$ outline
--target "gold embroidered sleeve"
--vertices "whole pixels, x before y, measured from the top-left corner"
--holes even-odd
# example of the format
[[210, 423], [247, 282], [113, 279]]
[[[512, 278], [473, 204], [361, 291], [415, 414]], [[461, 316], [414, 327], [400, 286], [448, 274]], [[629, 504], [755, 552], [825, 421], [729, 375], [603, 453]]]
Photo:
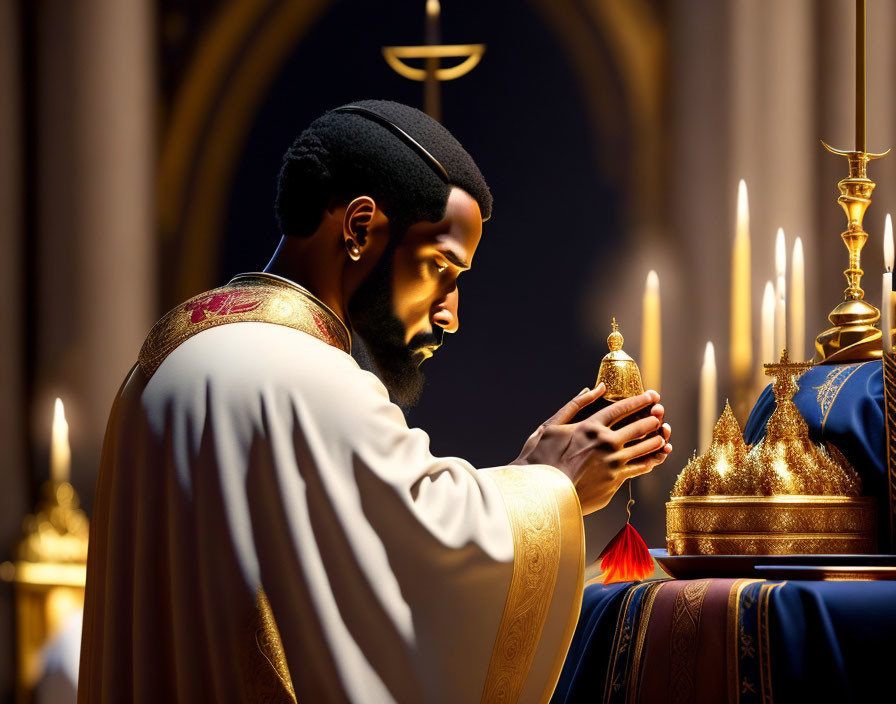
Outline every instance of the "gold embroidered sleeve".
[[[481, 702], [505, 701], [515, 702], [537, 682], [541, 681], [539, 701], [547, 701], [553, 692], [573, 635], [581, 606], [584, 569], [584, 536], [581, 509], [575, 489], [567, 477], [555, 468], [546, 466], [510, 467], [487, 471], [501, 492], [511, 527], [514, 551], [513, 572], [502, 618], [498, 629]], [[526, 684], [531, 674], [533, 682]]]

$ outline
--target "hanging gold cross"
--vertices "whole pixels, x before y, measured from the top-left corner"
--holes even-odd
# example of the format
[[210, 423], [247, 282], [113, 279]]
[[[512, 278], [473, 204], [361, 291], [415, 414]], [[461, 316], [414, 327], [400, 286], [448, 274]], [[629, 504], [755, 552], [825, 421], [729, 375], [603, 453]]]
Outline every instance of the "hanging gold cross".
[[[404, 46], [382, 47], [383, 55], [390, 67], [400, 75], [411, 80], [424, 82], [424, 111], [435, 119], [441, 121], [441, 105], [440, 82], [457, 79], [467, 74], [479, 63], [486, 48], [484, 44], [441, 45], [439, 33], [440, 5], [438, 0], [426, 0], [426, 44], [422, 46]], [[424, 59], [424, 68], [413, 67], [405, 63], [404, 59]], [[441, 67], [441, 59], [458, 58], [463, 60], [454, 66]]]

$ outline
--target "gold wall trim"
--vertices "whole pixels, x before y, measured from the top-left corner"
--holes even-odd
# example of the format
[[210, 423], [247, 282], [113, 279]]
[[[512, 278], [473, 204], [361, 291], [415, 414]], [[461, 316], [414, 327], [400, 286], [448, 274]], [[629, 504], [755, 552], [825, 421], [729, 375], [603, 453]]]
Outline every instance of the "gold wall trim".
[[[623, 189], [627, 196], [625, 207], [633, 224], [655, 225], [661, 220], [664, 207], [662, 187], [662, 165], [664, 161], [664, 94], [666, 41], [663, 28], [655, 10], [644, 0], [586, 0], [581, 3], [551, 0], [529, 0], [552, 26], [560, 46], [567, 52], [569, 63], [577, 78], [594, 134], [618, 141], [630, 129], [631, 135], [624, 157], [630, 166], [630, 174]], [[595, 161], [605, 173], [618, 174], [619, 164], [614, 160], [624, 156], [605, 153], [596, 138]], [[595, 30], [610, 58], [609, 67], [606, 55], [602, 54], [590, 29]], [[617, 94], [619, 101], [608, 100], [608, 94]], [[619, 88], [613, 78], [617, 75], [622, 78]]]
[[213, 284], [216, 258], [209, 253], [217, 252], [224, 212], [222, 206], [226, 199], [227, 191], [233, 180], [236, 162], [242, 150], [250, 123], [274, 76], [297, 41], [331, 0], [303, 0], [303, 2], [282, 2], [269, 16], [245, 50], [226, 89], [222, 94], [196, 164], [195, 182], [202, 185], [191, 192], [191, 203], [183, 218], [183, 231], [190, 234], [180, 262], [181, 270], [187, 278], [178, 282], [178, 297], [182, 299], [196, 292], [196, 285], [201, 283], [200, 289]]
[[[578, 561], [576, 597], [570, 607], [564, 634], [562, 653], [564, 658], [580, 611], [584, 565], [584, 539], [579, 501], [572, 484], [560, 471], [544, 467], [511, 467], [488, 472], [501, 492], [510, 523], [514, 548], [513, 571], [503, 614], [497, 633], [481, 699], [482, 703], [499, 702], [516, 702], [521, 695], [532, 665], [552, 602], [561, 564], [573, 557]], [[555, 679], [546, 685], [542, 694], [545, 701], [553, 691], [563, 664], [559, 656], [561, 668], [554, 662], [550, 674]], [[575, 550], [571, 555], [563, 553], [570, 549]]]
[[[178, 90], [163, 141], [158, 174], [158, 209], [161, 234], [172, 250], [166, 256], [175, 261], [170, 288], [176, 302], [215, 285], [214, 272], [221, 237], [222, 207], [234, 175], [235, 163], [245, 143], [246, 132], [270, 84], [289, 52], [332, 0], [230, 0], [224, 7], [203, 37], [182, 85]], [[179, 234], [183, 235], [183, 242], [172, 239]]]
[[249, 30], [253, 27], [272, 0], [230, 0], [223, 8], [199, 41], [199, 45], [175, 96], [159, 159], [158, 186], [158, 209], [162, 235], [169, 236], [176, 232], [181, 217], [186, 185], [196, 148], [201, 144], [203, 124], [211, 112], [217, 92], [224, 82], [233, 61]]

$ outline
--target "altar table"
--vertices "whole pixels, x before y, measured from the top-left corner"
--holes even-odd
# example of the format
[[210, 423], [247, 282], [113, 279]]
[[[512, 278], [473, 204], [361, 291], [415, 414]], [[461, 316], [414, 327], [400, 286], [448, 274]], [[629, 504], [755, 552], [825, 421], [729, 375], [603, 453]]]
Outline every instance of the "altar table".
[[659, 580], [611, 585], [593, 584], [586, 586], [580, 619], [552, 702], [723, 704], [896, 701], [896, 581], [774, 581], [714, 578], [693, 580]]

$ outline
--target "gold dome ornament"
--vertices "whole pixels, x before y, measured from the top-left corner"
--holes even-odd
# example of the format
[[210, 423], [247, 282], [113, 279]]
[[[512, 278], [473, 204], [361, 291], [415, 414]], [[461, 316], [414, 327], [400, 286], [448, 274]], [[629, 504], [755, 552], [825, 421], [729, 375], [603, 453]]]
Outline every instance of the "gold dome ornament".
[[812, 364], [791, 362], [785, 349], [778, 363], [764, 365], [767, 374], [772, 377], [777, 406], [768, 421], [766, 436], [747, 451], [728, 405], [716, 426], [710, 449], [700, 457], [692, 459], [677, 480], [667, 510], [667, 544], [669, 555], [858, 554], [876, 552], [876, 521], [874, 497], [862, 497], [859, 477], [835, 446], [820, 446], [810, 440], [807, 425], [793, 401], [799, 376]]
[[766, 436], [756, 443], [733, 478], [731, 493], [768, 496], [785, 494], [840, 496], [860, 496], [862, 487], [860, 478], [840, 451], [832, 444], [818, 445], [809, 438], [807, 424], [792, 399], [798, 389], [797, 380], [812, 364], [791, 362], [785, 349], [778, 363], [765, 365], [768, 374], [774, 378], [772, 387], [776, 402], [776, 409], [768, 419]]
[[740, 426], [727, 400], [724, 409], [714, 428], [711, 443], [706, 452], [699, 457], [694, 456], [679, 475], [672, 491], [672, 497], [728, 494], [731, 478], [743, 463], [749, 448], [744, 442]]
[[640, 371], [636, 362], [623, 350], [624, 338], [620, 332], [614, 316], [611, 322], [612, 331], [607, 339], [607, 344], [610, 351], [602, 358], [595, 386], [603, 381], [606, 387], [606, 391], [603, 397], [608, 401], [613, 402], [638, 395], [644, 392]]

